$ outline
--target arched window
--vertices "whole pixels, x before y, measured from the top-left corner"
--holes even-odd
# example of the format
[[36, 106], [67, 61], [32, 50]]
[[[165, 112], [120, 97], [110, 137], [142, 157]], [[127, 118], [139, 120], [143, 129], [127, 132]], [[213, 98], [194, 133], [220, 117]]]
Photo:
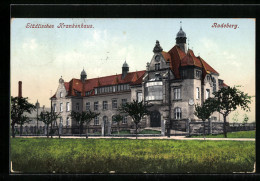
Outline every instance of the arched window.
[[174, 109], [174, 119], [181, 119], [182, 117], [182, 115], [181, 108], [178, 107]]

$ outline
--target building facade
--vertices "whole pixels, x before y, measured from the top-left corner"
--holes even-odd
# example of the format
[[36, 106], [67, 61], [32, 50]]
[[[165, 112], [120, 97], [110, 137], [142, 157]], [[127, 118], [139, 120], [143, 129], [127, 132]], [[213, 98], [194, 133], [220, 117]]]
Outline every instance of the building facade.
[[[101, 113], [90, 124], [91, 132], [102, 132], [102, 134], [110, 134], [115, 126], [112, 120], [113, 115], [118, 114], [117, 108], [122, 104], [135, 100], [142, 101], [154, 105], [150, 108], [151, 114], [142, 120], [140, 126], [142, 128], [147, 127], [160, 128], [162, 135], [165, 135], [166, 125], [183, 120], [197, 121], [198, 119], [194, 114], [196, 104], [200, 104], [208, 98], [213, 96], [212, 93], [227, 85], [224, 84], [223, 80], [219, 79], [219, 73], [214, 69], [203, 59], [199, 56], [195, 56], [191, 49], [187, 49], [186, 41], [187, 37], [181, 27], [176, 36], [176, 45], [167, 52], [163, 50], [158, 40], [154, 47], [151, 61], [146, 64], [146, 69], [141, 71], [129, 72], [129, 66], [125, 61], [122, 67], [122, 74], [108, 76], [90, 79], [87, 78], [87, 74], [83, 68], [79, 79], [74, 78], [67, 82], [60, 78], [58, 88], [55, 94], [51, 98], [52, 109], [61, 115], [59, 122], [62, 126], [71, 127], [77, 127], [77, 123], [71, 119], [70, 114], [72, 110], [81, 112], [89, 110]], [[124, 129], [128, 130], [134, 128], [131, 118], [124, 114], [124, 119], [120, 124], [120, 129]], [[222, 122], [222, 117], [217, 113], [213, 113], [211, 120]]]

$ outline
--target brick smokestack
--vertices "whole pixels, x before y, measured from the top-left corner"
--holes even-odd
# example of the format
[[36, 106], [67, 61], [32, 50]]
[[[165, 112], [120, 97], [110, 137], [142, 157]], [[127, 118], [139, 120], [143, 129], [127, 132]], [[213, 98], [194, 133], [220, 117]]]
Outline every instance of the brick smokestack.
[[22, 97], [22, 81], [19, 81], [18, 84], [18, 97]]

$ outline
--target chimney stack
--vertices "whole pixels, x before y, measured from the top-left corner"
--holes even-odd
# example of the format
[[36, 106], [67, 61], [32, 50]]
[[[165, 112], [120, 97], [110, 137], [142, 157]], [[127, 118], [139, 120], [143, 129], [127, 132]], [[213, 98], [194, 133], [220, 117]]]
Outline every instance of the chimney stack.
[[22, 97], [22, 81], [19, 81], [18, 84], [19, 88], [18, 89], [18, 97]]

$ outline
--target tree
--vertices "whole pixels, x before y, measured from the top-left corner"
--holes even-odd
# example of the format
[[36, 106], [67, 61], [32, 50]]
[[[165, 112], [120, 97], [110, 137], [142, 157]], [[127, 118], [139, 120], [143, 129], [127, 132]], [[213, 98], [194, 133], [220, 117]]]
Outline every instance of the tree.
[[149, 106], [144, 104], [143, 101], [139, 102], [135, 100], [132, 102], [128, 103], [128, 102], [120, 106], [119, 111], [122, 113], [126, 113], [132, 118], [136, 128], [136, 138], [137, 140], [137, 135], [138, 125], [143, 117], [146, 115], [148, 115], [151, 113], [148, 111], [148, 107], [151, 107]]
[[28, 123], [33, 120], [28, 119], [30, 118], [25, 115], [22, 115], [21, 118], [17, 123], [18, 124], [20, 124], [20, 137], [22, 134], [22, 130], [23, 130], [22, 126], [26, 123]]
[[88, 129], [90, 121], [92, 120], [100, 114], [100, 113], [93, 112], [90, 110], [89, 110], [86, 112], [83, 111], [82, 114], [82, 118], [84, 121], [85, 123], [86, 121], [86, 138], [88, 138]]
[[213, 93], [213, 94], [215, 97], [215, 101], [216, 111], [223, 115], [224, 124], [223, 127], [224, 134], [225, 138], [227, 138], [226, 121], [227, 116], [233, 111], [237, 109], [239, 107], [241, 107], [241, 109], [246, 111], [250, 111], [250, 109], [249, 105], [251, 102], [251, 96], [250, 96], [246, 93], [243, 92], [236, 88], [239, 86], [235, 86], [233, 87], [229, 87], [223, 88], [218, 91]]
[[[56, 119], [60, 117], [60, 115], [59, 117], [60, 113], [57, 113], [53, 111], [50, 112], [51, 126], [51, 139], [53, 134], [53, 130], [52, 123], [55, 122], [56, 122], [56, 125], [58, 125], [56, 120], [58, 120]], [[59, 130], [58, 128], [58, 133], [60, 139], [60, 135]]]
[[123, 116], [119, 114], [117, 114], [113, 116], [113, 120], [111, 120], [117, 123], [117, 128], [118, 134], [119, 136], [119, 123], [123, 120]]
[[51, 113], [47, 112], [43, 112], [45, 113], [41, 112], [40, 114], [39, 121], [41, 121], [45, 123], [45, 126], [47, 126], [47, 138], [49, 138], [49, 134], [48, 129], [49, 131], [49, 125], [51, 122], [50, 115], [49, 114]]
[[80, 112], [72, 111], [70, 115], [72, 119], [73, 119], [78, 123], [79, 127], [79, 133], [81, 137], [82, 129], [84, 121], [82, 118], [82, 114]]
[[81, 136], [83, 125], [85, 122], [86, 124], [86, 138], [88, 138], [88, 128], [90, 121], [100, 114], [101, 113], [96, 113], [89, 110], [87, 112], [83, 111], [81, 112], [83, 113], [72, 111], [70, 115], [72, 119], [77, 120], [75, 121], [79, 124], [79, 128], [80, 136]]
[[32, 113], [30, 112], [36, 109], [36, 108], [33, 104], [29, 103], [27, 99], [29, 98], [17, 97], [12, 97], [11, 95], [11, 119], [12, 135], [13, 139], [15, 136], [14, 127], [15, 129], [15, 124], [18, 124], [22, 122], [22, 119], [26, 119], [23, 116], [24, 113]]
[[199, 105], [195, 105], [195, 110], [194, 115], [195, 115], [200, 119], [203, 121], [203, 131], [204, 141], [205, 139], [205, 121], [209, 119], [211, 115], [215, 110], [216, 109], [215, 106], [215, 99], [213, 98], [208, 98], [201, 106]]
[[[49, 112], [47, 111], [45, 112], [41, 112], [40, 115], [39, 121], [40, 121], [44, 122], [47, 127], [47, 138], [49, 138], [49, 130], [48, 132], [49, 128], [49, 126], [53, 121], [57, 121], [55, 120], [59, 117], [59, 113], [58, 115], [57, 113], [52, 111], [53, 112]], [[52, 129], [51, 130], [52, 132]]]

